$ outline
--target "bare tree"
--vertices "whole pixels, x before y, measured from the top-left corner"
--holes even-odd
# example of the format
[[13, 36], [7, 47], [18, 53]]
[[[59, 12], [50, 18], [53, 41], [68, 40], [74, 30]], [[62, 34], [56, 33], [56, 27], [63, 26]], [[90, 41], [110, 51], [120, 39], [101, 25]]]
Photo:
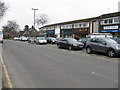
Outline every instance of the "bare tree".
[[36, 24], [37, 22], [38, 28], [41, 24], [42, 26], [48, 22], [48, 16], [45, 14], [42, 14], [38, 15], [38, 16], [36, 20]]
[[5, 4], [5, 3], [0, 0], [0, 20], [4, 15], [5, 13], [8, 8]]
[[8, 21], [6, 26], [3, 26], [3, 32], [6, 37], [10, 38], [15, 36], [18, 35], [19, 30], [18, 32], [19, 28], [19, 26], [16, 21]]
[[19, 26], [16, 21], [8, 21], [7, 24], [8, 27], [14, 31], [18, 31], [19, 30]]
[[[40, 25], [42, 26], [48, 22], [48, 16], [45, 14], [42, 14], [38, 15], [38, 16], [36, 20], [36, 22], [38, 26], [39, 29]], [[42, 34], [44, 33], [42, 29], [39, 33]]]

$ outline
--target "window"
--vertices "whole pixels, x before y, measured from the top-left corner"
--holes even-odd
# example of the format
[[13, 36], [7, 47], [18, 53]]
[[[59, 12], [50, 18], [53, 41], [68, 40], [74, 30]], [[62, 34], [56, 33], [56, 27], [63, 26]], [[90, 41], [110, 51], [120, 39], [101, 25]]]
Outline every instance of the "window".
[[105, 21], [104, 19], [104, 24], [112, 24], [113, 23], [113, 19], [106, 19]]
[[87, 27], [87, 24], [85, 23], [84, 22], [83, 27]]
[[79, 27], [81, 27], [81, 24], [79, 24]]
[[98, 39], [97, 42], [101, 44], [106, 43], [104, 40], [100, 39]]
[[104, 24], [107, 24], [108, 20], [104, 20]]
[[91, 42], [93, 42], [97, 43], [97, 40], [95, 39], [91, 39]]
[[113, 19], [109, 19], [109, 24], [112, 24], [113, 23]]
[[114, 18], [114, 23], [120, 23], [120, 18]]

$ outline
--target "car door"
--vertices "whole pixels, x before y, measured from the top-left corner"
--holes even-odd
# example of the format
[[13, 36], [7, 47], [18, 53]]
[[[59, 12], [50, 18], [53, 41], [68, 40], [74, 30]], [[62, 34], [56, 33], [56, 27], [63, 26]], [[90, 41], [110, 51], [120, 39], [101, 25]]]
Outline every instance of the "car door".
[[97, 42], [97, 38], [95, 38], [91, 39], [90, 43], [91, 41], [90, 45], [92, 49], [92, 50], [97, 51], [97, 47], [98, 43]]
[[64, 48], [68, 48], [68, 42], [65, 38], [62, 43], [62, 44]]
[[106, 44], [108, 44], [104, 41], [106, 40], [100, 39], [97, 40], [98, 44], [97, 47], [97, 51], [101, 52], [105, 52], [107, 49]]
[[59, 44], [61, 48], [62, 47], [65, 48], [65, 39], [61, 39], [63, 40], [60, 40]]

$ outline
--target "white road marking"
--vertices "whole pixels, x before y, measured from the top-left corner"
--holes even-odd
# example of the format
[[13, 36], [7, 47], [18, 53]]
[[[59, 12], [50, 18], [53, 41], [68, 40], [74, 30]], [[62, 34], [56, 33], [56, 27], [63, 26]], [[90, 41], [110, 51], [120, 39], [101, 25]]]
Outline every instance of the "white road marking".
[[112, 79], [112, 78], [98, 73], [94, 72], [92, 72], [92, 74], [106, 79], [111, 80], [118, 83], [118, 80]]

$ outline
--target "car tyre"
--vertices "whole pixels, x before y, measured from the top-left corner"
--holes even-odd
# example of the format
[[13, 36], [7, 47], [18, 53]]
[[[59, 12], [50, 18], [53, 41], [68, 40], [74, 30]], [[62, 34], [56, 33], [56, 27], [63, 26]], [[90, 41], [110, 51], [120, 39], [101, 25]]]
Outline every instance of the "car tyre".
[[60, 50], [61, 46], [58, 44], [57, 45], [57, 46]]
[[115, 51], [112, 49], [110, 49], [107, 51], [107, 55], [110, 57], [114, 57], [115, 55]]
[[92, 48], [91, 47], [87, 47], [86, 50], [86, 51], [88, 54], [92, 54]]
[[68, 49], [71, 50], [72, 50], [72, 46], [69, 46]]

